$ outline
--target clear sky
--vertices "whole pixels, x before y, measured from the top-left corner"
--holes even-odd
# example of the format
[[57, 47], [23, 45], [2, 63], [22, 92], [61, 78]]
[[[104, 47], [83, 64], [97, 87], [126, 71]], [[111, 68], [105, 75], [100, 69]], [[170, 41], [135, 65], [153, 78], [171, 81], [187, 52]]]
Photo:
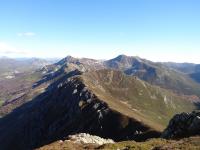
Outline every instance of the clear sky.
[[120, 54], [124, 54], [134, 56], [138, 56], [155, 61], [165, 61], [188, 62], [200, 63], [200, 0], [0, 0], [0, 56], [21, 57], [63, 57], [70, 55], [77, 57], [87, 57], [101, 59], [106, 59], [114, 57]]

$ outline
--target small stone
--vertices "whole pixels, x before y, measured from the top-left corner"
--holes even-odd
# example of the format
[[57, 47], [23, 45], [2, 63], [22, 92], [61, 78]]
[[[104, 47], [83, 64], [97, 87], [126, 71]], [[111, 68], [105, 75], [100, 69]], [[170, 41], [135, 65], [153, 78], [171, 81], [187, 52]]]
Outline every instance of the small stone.
[[63, 141], [61, 140], [59, 140], [59, 143], [63, 143]]
[[74, 89], [73, 94], [76, 94], [77, 93], [77, 89]]

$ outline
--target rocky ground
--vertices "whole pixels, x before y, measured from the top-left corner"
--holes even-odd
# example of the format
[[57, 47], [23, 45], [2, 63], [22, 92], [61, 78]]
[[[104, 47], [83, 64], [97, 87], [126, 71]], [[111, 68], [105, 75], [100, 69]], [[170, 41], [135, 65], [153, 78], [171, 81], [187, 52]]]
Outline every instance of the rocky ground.
[[60, 140], [49, 145], [40, 148], [37, 150], [46, 150], [67, 149], [74, 150], [91, 149], [95, 149], [100, 146], [106, 144], [114, 144], [115, 142], [111, 139], [105, 139], [98, 136], [91, 135], [86, 133], [78, 133], [80, 134], [71, 135], [70, 134], [66, 140]]
[[[194, 137], [186, 138], [183, 139], [177, 140], [167, 140], [159, 138], [155, 139], [151, 139], [144, 142], [126, 141], [114, 143], [109, 143], [101, 145], [100, 145], [97, 143], [76, 143], [75, 141], [71, 140], [57, 141], [51, 144], [43, 146], [43, 147], [36, 149], [39, 150], [199, 150], [200, 148], [200, 137], [198, 136]], [[92, 139], [88, 140], [91, 141], [93, 138], [93, 136], [88, 136]]]

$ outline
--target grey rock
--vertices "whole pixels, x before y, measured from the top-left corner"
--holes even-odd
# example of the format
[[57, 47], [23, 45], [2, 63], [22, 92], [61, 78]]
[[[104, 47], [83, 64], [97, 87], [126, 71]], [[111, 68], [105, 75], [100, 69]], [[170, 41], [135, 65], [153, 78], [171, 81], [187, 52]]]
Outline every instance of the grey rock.
[[200, 135], [200, 112], [196, 111], [189, 113], [183, 113], [175, 115], [170, 121], [168, 126], [164, 131], [161, 136], [161, 137], [166, 138], [181, 138], [189, 136], [198, 135]]
[[89, 144], [87, 143], [92, 144], [102, 145], [104, 144], [113, 143], [115, 142], [111, 139], [105, 139], [98, 136], [92, 135], [85, 133], [78, 133], [80, 134], [70, 135], [68, 136], [68, 140], [73, 142], [76, 143], [84, 143]]

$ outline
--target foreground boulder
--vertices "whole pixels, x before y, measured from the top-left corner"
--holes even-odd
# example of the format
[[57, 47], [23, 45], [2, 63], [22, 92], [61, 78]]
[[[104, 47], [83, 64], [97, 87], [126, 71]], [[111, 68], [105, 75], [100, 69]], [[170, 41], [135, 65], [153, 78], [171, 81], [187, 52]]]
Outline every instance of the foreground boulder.
[[200, 135], [200, 114], [199, 110], [198, 112], [193, 111], [195, 112], [188, 113], [184, 113], [178, 114], [173, 117], [169, 123], [168, 127], [165, 129], [162, 135], [163, 138], [179, 138], [186, 137], [194, 135]]
[[74, 142], [74, 143], [93, 144], [102, 145], [104, 144], [113, 143], [115, 142], [111, 139], [105, 139], [98, 136], [91, 135], [86, 133], [78, 133], [80, 134], [70, 135], [68, 136], [68, 140]]

